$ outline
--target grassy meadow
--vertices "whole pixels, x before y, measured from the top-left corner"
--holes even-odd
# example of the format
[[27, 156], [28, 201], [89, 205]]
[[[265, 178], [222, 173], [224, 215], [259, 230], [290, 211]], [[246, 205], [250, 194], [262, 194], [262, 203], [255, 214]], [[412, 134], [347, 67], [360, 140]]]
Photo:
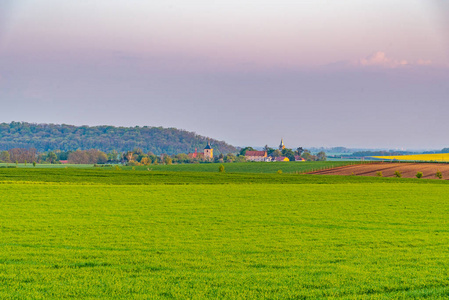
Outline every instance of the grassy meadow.
[[[319, 161], [315, 162], [255, 162], [233, 163], [223, 163], [226, 172], [231, 173], [276, 173], [279, 169], [284, 173], [299, 173], [328, 168], [330, 168], [352, 164], [357, 164], [363, 162], [337, 161]], [[181, 172], [217, 172], [220, 163], [201, 163], [199, 164], [179, 164], [165, 165], [161, 164], [157, 165], [141, 166], [132, 167], [130, 166], [120, 166], [121, 169], [126, 170], [141, 170]], [[93, 164], [88, 165], [84, 164], [38, 164], [34, 166], [30, 163], [26, 164], [18, 164], [17, 168], [38, 169], [44, 168], [47, 169], [72, 168], [81, 169], [89, 169], [93, 168], [98, 169], [106, 169], [112, 166], [99, 165], [95, 168]], [[10, 168], [16, 167], [16, 164], [12, 163], [7, 164], [3, 163], [0, 163], [0, 169], [9, 167]]]
[[447, 199], [449, 188], [447, 181], [351, 176], [329, 176], [259, 173], [177, 172], [139, 170], [81, 169], [46, 169], [19, 168], [0, 170], [0, 299], [129, 299], [248, 299], [252, 298], [279, 299], [338, 298], [345, 299], [447, 298], [449, 294], [449, 233]]

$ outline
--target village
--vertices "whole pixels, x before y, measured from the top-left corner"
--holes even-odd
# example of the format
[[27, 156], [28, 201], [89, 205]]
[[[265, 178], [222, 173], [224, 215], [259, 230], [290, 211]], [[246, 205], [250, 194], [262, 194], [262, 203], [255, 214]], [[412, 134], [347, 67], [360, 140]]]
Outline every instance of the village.
[[[308, 150], [304, 150], [302, 147], [298, 147], [295, 151], [286, 147], [282, 138], [278, 148], [276, 149], [265, 146], [263, 150], [256, 150], [250, 146], [242, 149], [238, 156], [244, 158], [244, 161], [253, 162], [288, 162], [292, 161], [299, 162], [303, 162], [309, 160], [319, 160], [323, 161], [326, 160], [326, 154], [323, 152], [318, 153], [316, 156], [311, 154]], [[221, 154], [215, 157], [214, 158], [213, 149], [209, 141], [201, 154], [196, 148], [194, 153], [188, 153], [187, 155], [189, 159], [195, 160], [209, 161], [224, 160], [225, 156]]]

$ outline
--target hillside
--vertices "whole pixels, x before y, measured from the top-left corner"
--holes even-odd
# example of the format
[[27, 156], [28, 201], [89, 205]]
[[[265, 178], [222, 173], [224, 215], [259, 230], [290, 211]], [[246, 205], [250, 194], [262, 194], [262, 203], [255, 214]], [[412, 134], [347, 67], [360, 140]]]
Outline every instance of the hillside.
[[[107, 152], [114, 150], [121, 152], [131, 150], [135, 148], [140, 148], [145, 152], [152, 152], [157, 155], [164, 153], [168, 154], [172, 154], [193, 152], [197, 148], [201, 151], [207, 143], [207, 137], [201, 136], [193, 132], [173, 128], [151, 127], [146, 126], [142, 127], [86, 126], [82, 126], [47, 124], [38, 124], [22, 122], [0, 123], [0, 150], [7, 150], [13, 148], [35, 148], [40, 152], [58, 150], [67, 151], [81, 149], [90, 149], [94, 148]], [[216, 153], [231, 153], [238, 152], [236, 148], [222, 141], [209, 139]]]

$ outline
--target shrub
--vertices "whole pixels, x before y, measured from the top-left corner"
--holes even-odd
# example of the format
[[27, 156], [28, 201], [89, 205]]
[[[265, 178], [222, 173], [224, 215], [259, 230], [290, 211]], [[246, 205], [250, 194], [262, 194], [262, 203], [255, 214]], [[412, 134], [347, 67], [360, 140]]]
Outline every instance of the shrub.
[[415, 176], [418, 178], [422, 178], [423, 174], [422, 172], [417, 172], [417, 174]]
[[442, 179], [443, 177], [442, 172], [438, 170], [435, 175], [437, 178]]
[[376, 173], [378, 177], [383, 177], [382, 171], [379, 171]]
[[220, 173], [224, 173], [225, 172], [225, 168], [224, 165], [221, 164], [219, 167], [219, 171]]
[[114, 170], [118, 171], [122, 169], [117, 165], [115, 165]]
[[395, 171], [394, 174], [397, 178], [401, 178], [402, 176], [402, 172], [400, 171]]
[[171, 165], [172, 163], [172, 159], [170, 158], [172, 157], [166, 156], [164, 158], [164, 163], [167, 165]]
[[33, 167], [35, 167], [36, 166], [36, 162], [34, 160], [33, 162]]
[[277, 173], [278, 174], [282, 174], [282, 170], [278, 170]]

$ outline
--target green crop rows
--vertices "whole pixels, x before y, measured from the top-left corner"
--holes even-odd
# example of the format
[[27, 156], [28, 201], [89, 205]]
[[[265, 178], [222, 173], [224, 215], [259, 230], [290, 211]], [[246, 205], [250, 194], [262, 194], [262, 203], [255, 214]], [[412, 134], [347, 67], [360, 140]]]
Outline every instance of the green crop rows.
[[447, 196], [449, 192], [447, 181], [410, 179], [272, 174], [184, 172], [78, 169], [20, 169], [0, 169], [0, 299], [112, 299], [214, 299], [259, 298], [280, 299], [333, 298], [351, 299], [372, 298], [445, 298], [449, 296], [449, 233]]
[[[298, 173], [353, 164], [358, 164], [362, 162], [338, 161], [318, 161], [316, 162], [257, 162], [235, 163], [223, 163], [226, 172], [231, 173], [275, 173], [279, 170], [281, 170], [285, 173]], [[141, 170], [183, 172], [217, 172], [220, 163], [203, 163], [199, 164], [184, 164], [162, 165], [153, 165], [132, 167], [124, 166], [119, 166], [124, 170]], [[96, 168], [92, 165], [81, 165], [73, 164], [69, 165], [57, 164], [38, 164], [34, 167], [31, 163], [26, 164], [18, 164], [18, 168], [37, 169], [45, 168], [50, 169], [68, 168], [87, 169]], [[7, 164], [4, 163], [0, 164], [0, 169], [8, 167], [11, 168], [17, 165], [12, 163]], [[113, 166], [98, 165], [97, 169], [106, 169]]]

